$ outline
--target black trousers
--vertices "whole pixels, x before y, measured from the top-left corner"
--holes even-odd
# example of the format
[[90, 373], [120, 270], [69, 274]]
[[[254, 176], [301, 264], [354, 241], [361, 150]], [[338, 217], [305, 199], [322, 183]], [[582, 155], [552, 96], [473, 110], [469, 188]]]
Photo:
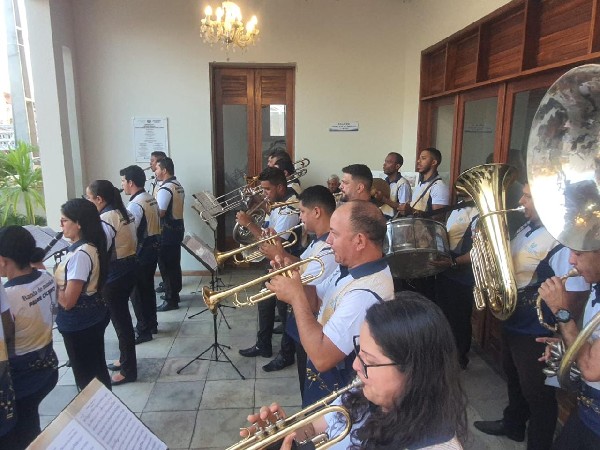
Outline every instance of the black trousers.
[[563, 427], [552, 448], [554, 450], [595, 450], [600, 449], [600, 436], [586, 426], [580, 419], [577, 409], [575, 409], [571, 414], [569, 418]]
[[[262, 349], [272, 351], [272, 338], [274, 325], [275, 311], [276, 306], [281, 319], [283, 328], [285, 331], [288, 305], [273, 297], [258, 303], [258, 307], [259, 329], [257, 335], [257, 346]], [[283, 357], [288, 358], [293, 358], [295, 351], [295, 345], [293, 340], [284, 331], [281, 341], [281, 352]]]
[[106, 360], [104, 342], [104, 336], [105, 330], [110, 320], [110, 316], [107, 312], [105, 319], [100, 322], [90, 327], [83, 330], [72, 332], [61, 332], [66, 350], [68, 355], [78, 389], [82, 391], [93, 378], [97, 378], [101, 382], [111, 391], [111, 381], [106, 364]]
[[504, 423], [509, 430], [524, 431], [527, 421], [529, 421], [527, 432], [527, 450], [546, 450], [551, 447], [557, 419], [557, 404], [554, 387], [544, 385], [545, 377], [542, 371], [546, 364], [537, 360], [545, 348], [545, 344], [535, 342], [535, 336], [510, 334], [503, 331], [502, 335], [503, 347], [502, 353], [503, 367], [507, 377], [509, 404], [504, 411]]
[[136, 327], [138, 334], [145, 336], [151, 335], [152, 329], [157, 327], [156, 295], [154, 285], [154, 277], [156, 269], [156, 261], [151, 264], [139, 264], [136, 269], [136, 282], [131, 294], [131, 300], [137, 321]]
[[121, 370], [120, 371], [122, 375], [134, 381], [137, 377], [137, 363], [135, 345], [135, 335], [131, 316], [128, 303], [136, 279], [133, 272], [110, 282], [106, 282], [103, 288], [102, 293], [103, 297], [108, 304], [110, 312], [110, 317], [116, 332], [119, 344]]
[[180, 300], [180, 294], [182, 287], [181, 253], [181, 247], [178, 243], [177, 245], [161, 245], [159, 250], [158, 263], [165, 290], [165, 302], [172, 304], [178, 304]]
[[306, 352], [301, 344], [301, 343], [294, 341], [296, 353], [297, 369], [299, 379], [299, 383], [301, 396], [303, 398], [304, 385], [306, 377], [307, 356]]
[[56, 386], [58, 379], [58, 370], [55, 370], [53, 374], [42, 387], [41, 385], [36, 392], [28, 396], [19, 399], [15, 401], [15, 408], [17, 419], [15, 426], [12, 430], [0, 438], [0, 448], [4, 449], [19, 450], [25, 449], [41, 432], [39, 412], [38, 409], [41, 402], [52, 390]]
[[460, 361], [466, 361], [467, 355], [471, 347], [472, 331], [471, 317], [473, 305], [473, 287], [468, 285], [463, 284], [453, 279], [447, 277], [442, 274], [436, 276], [435, 288], [436, 286], [435, 302], [442, 310], [450, 325], [454, 336]]

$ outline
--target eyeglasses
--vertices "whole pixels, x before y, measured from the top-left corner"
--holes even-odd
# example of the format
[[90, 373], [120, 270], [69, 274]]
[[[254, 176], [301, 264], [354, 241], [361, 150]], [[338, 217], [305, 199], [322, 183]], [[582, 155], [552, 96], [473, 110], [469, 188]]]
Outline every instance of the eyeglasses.
[[65, 222], [67, 222], [71, 221], [71, 219], [65, 218], [60, 218], [60, 222], [61, 226], [64, 225]]
[[355, 335], [353, 338], [353, 342], [354, 348], [356, 355], [356, 357], [360, 362], [363, 369], [363, 374], [367, 380], [368, 379], [367, 368], [372, 367], [397, 366], [400, 363], [391, 362], [393, 363], [373, 364], [366, 364], [362, 358], [361, 359], [360, 352], [359, 335]]

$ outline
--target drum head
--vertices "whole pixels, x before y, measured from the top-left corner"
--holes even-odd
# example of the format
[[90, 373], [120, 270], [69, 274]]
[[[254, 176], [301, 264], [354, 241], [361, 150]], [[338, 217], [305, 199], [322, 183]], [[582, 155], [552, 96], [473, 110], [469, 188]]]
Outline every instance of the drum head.
[[450, 259], [450, 253], [446, 229], [443, 224], [429, 219], [411, 218], [401, 218], [388, 222], [386, 238], [384, 245], [384, 252], [393, 276], [397, 278], [406, 279], [420, 278], [434, 275], [446, 269], [429, 264], [433, 261], [445, 259]]

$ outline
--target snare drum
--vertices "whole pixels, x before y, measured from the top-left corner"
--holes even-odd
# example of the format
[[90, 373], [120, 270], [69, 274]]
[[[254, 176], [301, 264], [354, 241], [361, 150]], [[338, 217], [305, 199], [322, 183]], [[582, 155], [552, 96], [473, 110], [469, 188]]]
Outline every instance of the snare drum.
[[446, 228], [442, 223], [430, 219], [416, 218], [398, 218], [387, 223], [387, 230], [384, 245], [384, 253], [394, 277], [405, 279], [419, 278], [434, 275], [446, 269], [428, 264], [431, 261], [451, 258]]

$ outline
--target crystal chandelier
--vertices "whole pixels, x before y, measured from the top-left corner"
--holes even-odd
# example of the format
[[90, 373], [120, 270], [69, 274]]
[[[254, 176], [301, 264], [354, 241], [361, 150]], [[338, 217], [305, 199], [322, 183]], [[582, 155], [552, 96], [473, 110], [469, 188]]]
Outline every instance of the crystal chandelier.
[[244, 25], [242, 22], [242, 16], [240, 8], [234, 3], [230, 1], [224, 1], [221, 6], [217, 8], [213, 20], [213, 12], [211, 7], [207, 6], [204, 12], [205, 16], [201, 21], [201, 27], [200, 31], [204, 41], [211, 44], [220, 43], [225, 47], [227, 51], [231, 48], [235, 51], [235, 45], [243, 49], [250, 44], [254, 44], [256, 36], [260, 33], [256, 27], [257, 19], [255, 15]]

